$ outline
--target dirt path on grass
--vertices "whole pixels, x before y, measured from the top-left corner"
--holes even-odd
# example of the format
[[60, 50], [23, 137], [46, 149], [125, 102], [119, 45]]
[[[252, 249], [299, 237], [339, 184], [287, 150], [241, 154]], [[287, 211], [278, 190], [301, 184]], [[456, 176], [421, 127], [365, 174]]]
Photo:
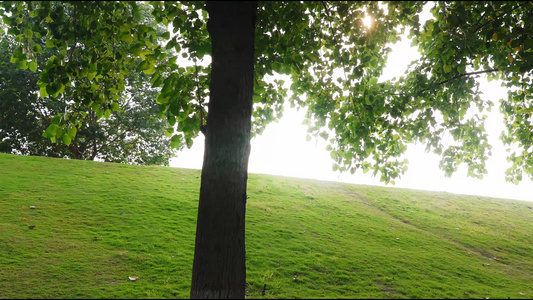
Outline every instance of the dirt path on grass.
[[514, 271], [520, 272], [526, 275], [533, 277], [533, 274], [521, 268], [504, 262], [493, 257], [488, 253], [482, 250], [477, 250], [466, 245], [456, 240], [446, 236], [441, 233], [430, 230], [427, 228], [417, 226], [411, 222], [398, 217], [393, 215], [382, 209], [370, 203], [366, 199], [366, 197], [358, 193], [355, 193], [352, 191], [347, 190], [345, 186], [339, 184], [339, 192], [340, 192], [347, 196], [347, 198], [352, 199], [361, 203], [375, 211], [377, 213], [385, 216], [391, 219], [401, 222], [407, 226], [422, 231], [439, 238], [444, 239], [464, 249], [468, 253], [481, 257], [489, 261], [490, 263], [484, 263], [483, 266], [489, 267], [491, 262], [492, 263], [498, 264], [506, 267]]

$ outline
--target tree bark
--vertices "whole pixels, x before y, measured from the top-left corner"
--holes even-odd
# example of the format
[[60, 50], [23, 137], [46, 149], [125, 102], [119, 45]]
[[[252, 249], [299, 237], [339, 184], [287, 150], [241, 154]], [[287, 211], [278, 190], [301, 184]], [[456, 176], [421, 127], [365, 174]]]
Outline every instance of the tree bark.
[[192, 275], [191, 298], [244, 298], [246, 285], [245, 248], [245, 215], [248, 161], [250, 150], [251, 119], [253, 102], [254, 56], [254, 39], [257, 2], [232, 2], [214, 1], [206, 3], [209, 19], [207, 26], [211, 38], [212, 48], [212, 63], [210, 93], [205, 140], [205, 149], [201, 181], [195, 250]]

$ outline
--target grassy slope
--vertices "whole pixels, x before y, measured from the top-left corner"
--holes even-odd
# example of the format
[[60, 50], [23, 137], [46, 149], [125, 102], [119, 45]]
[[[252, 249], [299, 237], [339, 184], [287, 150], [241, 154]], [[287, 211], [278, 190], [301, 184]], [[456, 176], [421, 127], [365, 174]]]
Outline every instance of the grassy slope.
[[[247, 242], [248, 298], [262, 298], [533, 298], [533, 203], [528, 202], [336, 183], [251, 174], [249, 180], [249, 198], [247, 206]], [[188, 298], [190, 283], [200, 171], [194, 170], [126, 165], [0, 154], [0, 298]], [[127, 276], [140, 276], [140, 281], [130, 281]], [[265, 282], [267, 286], [265, 297], [260, 294]]]

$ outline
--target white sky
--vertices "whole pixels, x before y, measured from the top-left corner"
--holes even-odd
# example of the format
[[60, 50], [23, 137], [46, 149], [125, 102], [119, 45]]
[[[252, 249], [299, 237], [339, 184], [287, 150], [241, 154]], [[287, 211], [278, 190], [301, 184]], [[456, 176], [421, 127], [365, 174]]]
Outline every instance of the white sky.
[[[485, 125], [492, 147], [492, 155], [487, 162], [488, 174], [485, 174], [483, 180], [467, 177], [466, 166], [460, 166], [457, 172], [447, 179], [438, 166], [440, 158], [434, 154], [425, 152], [425, 146], [410, 144], [405, 157], [409, 160], [408, 171], [400, 178], [395, 180], [395, 185], [381, 183], [378, 177], [373, 177], [371, 172], [365, 173], [358, 171], [352, 175], [348, 172], [341, 173], [332, 171], [333, 162], [328, 151], [325, 150], [326, 142], [321, 139], [306, 142], [307, 126], [301, 125], [306, 111], [285, 106], [283, 117], [279, 122], [270, 124], [261, 136], [252, 139], [249, 166], [249, 173], [267, 174], [351, 183], [437, 191], [445, 191], [458, 194], [478, 195], [502, 198], [533, 201], [533, 181], [526, 175], [520, 184], [516, 185], [505, 181], [505, 171], [510, 165], [506, 159], [507, 153], [499, 137], [503, 129], [503, 117], [499, 112], [499, 99], [506, 97], [506, 91], [498, 81], [487, 82], [482, 76], [480, 82], [484, 97], [493, 101], [494, 105]], [[393, 46], [384, 75], [381, 79], [388, 79], [401, 76], [409, 62], [420, 56], [415, 48], [411, 48], [409, 40], [405, 39]], [[195, 140], [192, 148], [183, 150], [170, 163], [170, 167], [201, 169], [204, 150], [204, 138], [202, 134]]]

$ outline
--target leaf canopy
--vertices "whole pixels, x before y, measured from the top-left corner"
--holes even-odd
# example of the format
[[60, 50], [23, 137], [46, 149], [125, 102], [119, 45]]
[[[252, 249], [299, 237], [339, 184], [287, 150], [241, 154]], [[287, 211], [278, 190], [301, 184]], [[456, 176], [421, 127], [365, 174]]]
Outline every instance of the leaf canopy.
[[[533, 159], [531, 82], [533, 29], [531, 23], [533, 3], [525, 1], [488, 2], [432, 2], [432, 18], [423, 24], [418, 21], [426, 1], [354, 1], [280, 2], [260, 1], [257, 13], [253, 132], [259, 135], [267, 124], [281, 117], [286, 99], [294, 106], [307, 109], [309, 135], [327, 140], [336, 169], [343, 171], [371, 170], [387, 183], [398, 177], [407, 169], [407, 161], [402, 158], [408, 143], [421, 142], [427, 144], [427, 149], [443, 156], [440, 166], [449, 176], [462, 163], [467, 164], [469, 175], [480, 177], [486, 172], [485, 162], [491, 153], [484, 127], [485, 114], [492, 104], [482, 98], [476, 76], [486, 75], [491, 79], [500, 79], [509, 89], [508, 98], [500, 101], [507, 129], [502, 135], [503, 143], [520, 145], [522, 153], [512, 152], [508, 180], [520, 181], [524, 172], [533, 175]], [[46, 40], [45, 48], [58, 48], [58, 55], [49, 59], [40, 76], [40, 95], [56, 97], [70, 88], [75, 103], [94, 110], [97, 115], [106, 115], [113, 110], [117, 92], [126, 89], [125, 77], [132, 65], [151, 77], [152, 87], [161, 89], [157, 99], [159, 117], [167, 119], [173, 147], [189, 146], [205, 124], [209, 94], [211, 45], [207, 27], [208, 16], [203, 1], [151, 1], [152, 13], [139, 23], [140, 8], [136, 2], [38, 2], [17, 2], [5, 1], [0, 4], [4, 23], [19, 44], [11, 59], [20, 68], [36, 69], [35, 54], [43, 50], [36, 41], [40, 38]], [[413, 62], [404, 76], [394, 81], [379, 82], [392, 43], [397, 42], [405, 30], [409, 30], [414, 45], [418, 46], [422, 59]], [[286, 75], [291, 79], [290, 93], [274, 75]], [[445, 147], [442, 137], [449, 133], [456, 141]], [[149, 18], [170, 29], [157, 32]], [[68, 116], [61, 128], [79, 122], [72, 116]], [[75, 17], [71, 20], [64, 18], [68, 10]], [[373, 20], [369, 26], [364, 23], [369, 16]], [[46, 133], [53, 139], [54, 129]]]
[[[53, 88], [42, 82], [50, 78], [48, 72], [39, 73], [31, 71], [32, 63], [36, 64], [36, 69], [45, 71], [47, 62], [56, 60], [60, 50], [53, 47], [46, 48], [44, 39], [34, 39], [35, 44], [33, 48], [41, 51], [34, 53], [35, 60], [28, 62], [29, 69], [18, 69], [10, 60], [16, 43], [12, 37], [3, 35], [3, 30], [0, 36], [0, 121], [0, 152], [57, 157], [68, 157], [74, 159], [97, 159], [111, 162], [168, 165], [170, 158], [178, 152], [170, 148], [170, 139], [161, 134], [166, 131], [166, 122], [157, 118], [158, 109], [155, 105], [156, 90], [152, 88], [149, 82], [149, 76], [135, 72], [134, 67], [130, 68], [124, 78], [126, 85], [125, 91], [119, 93], [108, 109], [87, 112], [77, 105], [73, 105], [72, 88], [65, 85], [63, 93], [53, 97], [47, 92], [54, 93]], [[70, 116], [79, 118], [77, 123], [67, 123]], [[116, 112], [111, 116], [111, 110]], [[97, 115], [103, 117], [97, 120]]]

